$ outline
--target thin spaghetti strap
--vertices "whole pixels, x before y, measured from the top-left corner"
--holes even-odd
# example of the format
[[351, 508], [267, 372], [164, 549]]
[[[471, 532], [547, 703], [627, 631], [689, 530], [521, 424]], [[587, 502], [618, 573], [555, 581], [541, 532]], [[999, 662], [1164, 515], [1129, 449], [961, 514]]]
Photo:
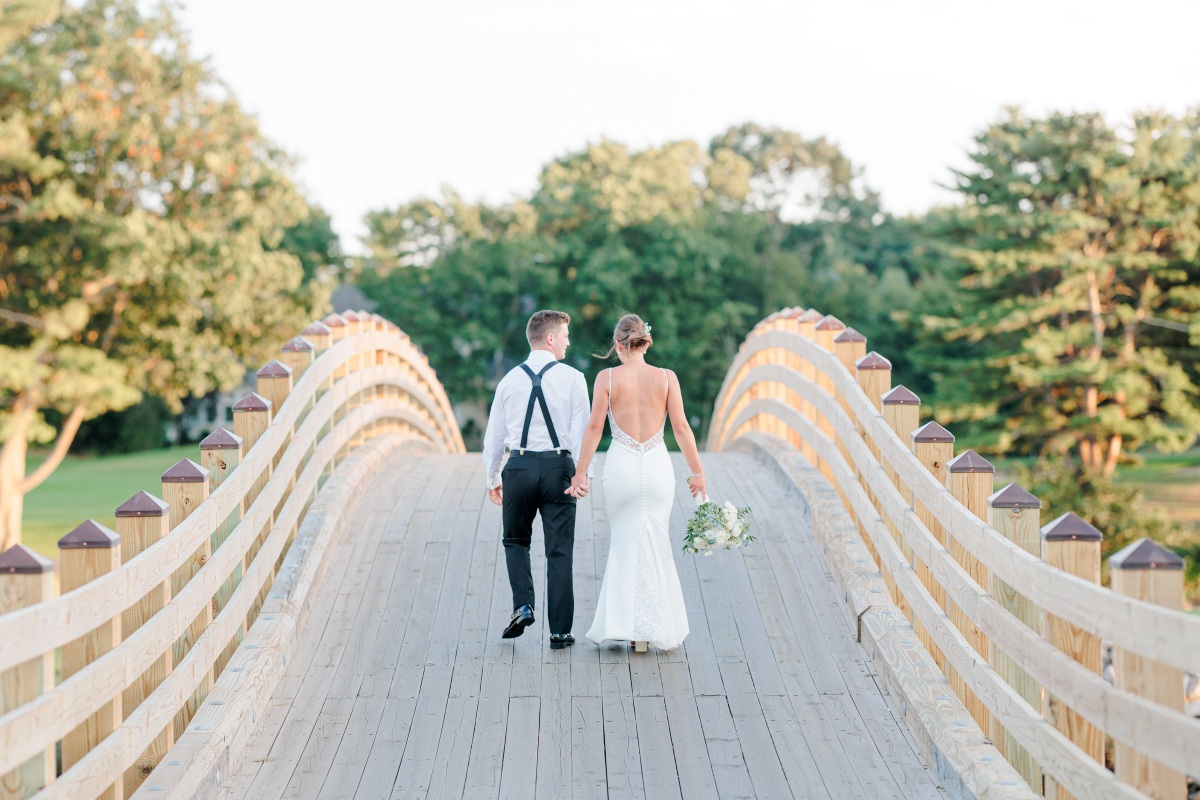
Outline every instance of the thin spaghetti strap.
[[611, 367], [606, 370], [608, 374], [609, 389], [608, 400], [608, 407], [611, 411], [612, 379], [611, 381], [612, 373], [612, 369]]

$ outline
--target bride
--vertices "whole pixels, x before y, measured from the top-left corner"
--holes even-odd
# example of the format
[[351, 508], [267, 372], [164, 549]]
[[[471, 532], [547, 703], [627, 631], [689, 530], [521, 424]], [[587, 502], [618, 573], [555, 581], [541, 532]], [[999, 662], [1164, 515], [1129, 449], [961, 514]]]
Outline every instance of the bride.
[[674, 433], [690, 469], [689, 486], [693, 496], [703, 495], [705, 484], [695, 440], [685, 415], [678, 378], [672, 371], [648, 365], [645, 355], [652, 343], [649, 326], [637, 315], [627, 314], [617, 323], [608, 357], [615, 353], [622, 365], [601, 371], [595, 382], [592, 409], [572, 485], [566, 492], [581, 497], [590, 488], [586, 475], [599, 443], [606, 414], [612, 431], [612, 445], [607, 454], [602, 477], [610, 534], [610, 547], [594, 620], [585, 637], [598, 644], [607, 639], [630, 641], [638, 652], [645, 652], [647, 643], [665, 651], [681, 645], [689, 630], [668, 527], [675, 492], [673, 467], [663, 439], [668, 411]]

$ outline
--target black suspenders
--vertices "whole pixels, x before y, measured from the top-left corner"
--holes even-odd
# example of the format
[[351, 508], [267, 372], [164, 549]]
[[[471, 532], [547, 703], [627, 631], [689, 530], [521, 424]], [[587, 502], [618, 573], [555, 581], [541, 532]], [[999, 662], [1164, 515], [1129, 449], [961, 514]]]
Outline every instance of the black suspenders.
[[560, 445], [552, 419], [547, 406], [541, 384], [542, 376], [559, 362], [552, 361], [536, 374], [527, 364], [519, 365], [529, 376], [532, 382], [532, 391], [528, 403], [522, 432], [520, 448], [526, 450], [535, 401], [539, 405], [551, 439], [554, 449], [559, 449]]

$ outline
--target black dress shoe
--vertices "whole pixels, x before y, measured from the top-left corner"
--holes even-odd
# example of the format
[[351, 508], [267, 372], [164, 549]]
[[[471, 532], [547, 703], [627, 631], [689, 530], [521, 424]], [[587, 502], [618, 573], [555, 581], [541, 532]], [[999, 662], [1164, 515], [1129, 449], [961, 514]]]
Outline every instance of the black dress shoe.
[[572, 646], [575, 642], [573, 635], [569, 633], [565, 634], [550, 634], [550, 643], [551, 649], [563, 649]]
[[501, 637], [507, 639], [519, 637], [523, 633], [524, 629], [534, 623], [534, 615], [532, 607], [527, 604], [516, 609], [513, 614]]

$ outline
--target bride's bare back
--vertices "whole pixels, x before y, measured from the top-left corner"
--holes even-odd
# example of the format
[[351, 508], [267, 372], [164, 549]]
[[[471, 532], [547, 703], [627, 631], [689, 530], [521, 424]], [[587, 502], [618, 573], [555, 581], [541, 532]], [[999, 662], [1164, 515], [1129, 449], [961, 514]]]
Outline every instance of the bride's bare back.
[[628, 364], [608, 369], [610, 391], [608, 402], [617, 425], [637, 442], [645, 442], [657, 434], [662, 428], [668, 410], [669, 380], [666, 370], [643, 363], [639, 364]]

